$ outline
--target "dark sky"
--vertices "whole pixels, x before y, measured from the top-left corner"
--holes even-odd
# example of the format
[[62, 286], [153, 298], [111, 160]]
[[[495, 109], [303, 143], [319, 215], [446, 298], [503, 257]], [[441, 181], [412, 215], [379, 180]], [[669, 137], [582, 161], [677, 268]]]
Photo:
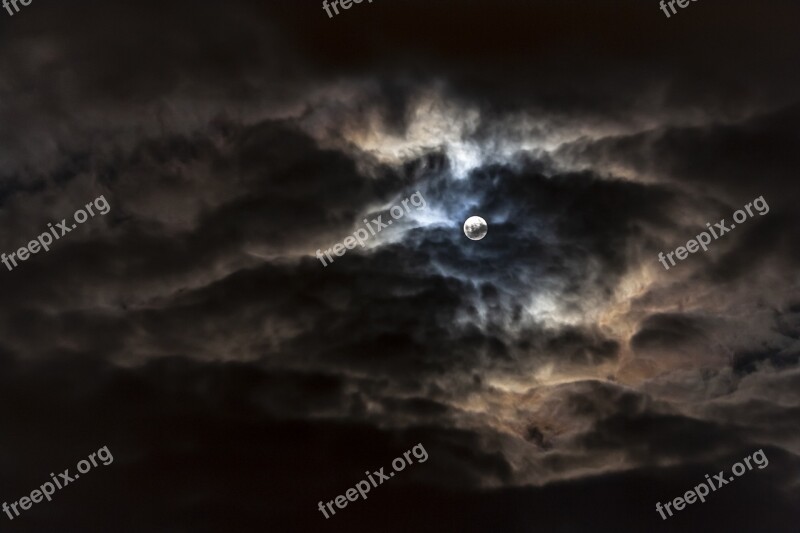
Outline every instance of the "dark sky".
[[[800, 5], [795, 1], [697, 0], [668, 19], [655, 0], [373, 0], [329, 18], [317, 0], [143, 1], [34, 0], [13, 16], [0, 9], [0, 252], [10, 254], [102, 194], [111, 212], [91, 218], [11, 271], [0, 265], [0, 502], [14, 502], [105, 445], [115, 458], [11, 521], [0, 511], [0, 532], [260, 532], [797, 531], [800, 516], [800, 178]], [[770, 461], [664, 521], [654, 509], [760, 449]], [[327, 520], [318, 508], [419, 443], [429, 455]], [[426, 204], [326, 267], [315, 257], [389, 209], [417, 192]], [[768, 207], [667, 271], [657, 260], [760, 196]], [[485, 217], [490, 231], [480, 242], [466, 239], [461, 225], [471, 214]]]

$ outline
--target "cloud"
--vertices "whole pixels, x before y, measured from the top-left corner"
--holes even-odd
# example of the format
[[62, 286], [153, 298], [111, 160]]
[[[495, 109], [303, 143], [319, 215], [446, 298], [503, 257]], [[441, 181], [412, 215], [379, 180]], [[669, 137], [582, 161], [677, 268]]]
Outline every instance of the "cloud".
[[[49, 503], [12, 524], [26, 530], [179, 530], [421, 530], [445, 521], [458, 531], [545, 529], [640, 531], [660, 527], [653, 504], [681, 495], [704, 477], [763, 447], [771, 463], [661, 526], [678, 528], [788, 531], [797, 522], [796, 499], [798, 329], [796, 177], [797, 145], [796, 5], [699, 4], [668, 22], [655, 7], [627, 0], [617, 4], [365, 2], [331, 20], [315, 5], [234, 1], [224, 6], [150, 2], [35, 4], [13, 17], [0, 16], [0, 251], [9, 253], [102, 193], [112, 208], [11, 272], [0, 272], [0, 395], [8, 407], [0, 469], [9, 502], [105, 444], [116, 459]], [[323, 524], [315, 509], [419, 442], [431, 457]], [[323, 269], [314, 256], [416, 190], [428, 205]], [[771, 208], [667, 272], [656, 259], [762, 194]], [[484, 216], [490, 231], [480, 243], [466, 240], [460, 227], [470, 214]]]

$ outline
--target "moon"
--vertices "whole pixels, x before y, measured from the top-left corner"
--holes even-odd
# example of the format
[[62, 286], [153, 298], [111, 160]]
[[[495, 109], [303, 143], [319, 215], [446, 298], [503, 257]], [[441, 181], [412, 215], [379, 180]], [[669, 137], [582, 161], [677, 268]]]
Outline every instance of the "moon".
[[465, 235], [472, 240], [480, 240], [484, 238], [488, 231], [488, 226], [485, 220], [478, 216], [470, 216], [465, 222], [463, 227]]

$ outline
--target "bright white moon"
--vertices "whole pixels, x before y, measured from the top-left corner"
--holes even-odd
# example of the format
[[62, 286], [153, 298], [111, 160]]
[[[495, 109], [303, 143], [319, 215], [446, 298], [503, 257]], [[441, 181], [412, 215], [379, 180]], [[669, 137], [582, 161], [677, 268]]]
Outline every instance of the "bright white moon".
[[488, 226], [485, 220], [478, 216], [471, 216], [464, 222], [464, 232], [467, 237], [472, 240], [479, 240], [484, 238], [488, 231]]

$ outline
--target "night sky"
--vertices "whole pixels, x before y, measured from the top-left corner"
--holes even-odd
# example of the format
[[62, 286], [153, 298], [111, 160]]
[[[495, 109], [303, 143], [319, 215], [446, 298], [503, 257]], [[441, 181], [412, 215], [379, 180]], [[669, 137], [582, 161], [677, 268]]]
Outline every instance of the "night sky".
[[[0, 511], [0, 532], [103, 532], [797, 532], [800, 524], [800, 60], [800, 3], [787, 0], [696, 0], [667, 19], [657, 0], [372, 0], [328, 16], [318, 0], [135, 1], [35, 0], [12, 15], [0, 8], [0, 253], [11, 254], [100, 196], [111, 206], [11, 269], [0, 267], [0, 503], [16, 501], [105, 445], [115, 458], [12, 519]], [[770, 460], [664, 521], [655, 509], [759, 450]], [[326, 520], [319, 508], [420, 443], [428, 455]], [[325, 266], [315, 253], [324, 252], [414, 194], [426, 203]], [[760, 197], [746, 221], [666, 270], [658, 256], [669, 253]], [[481, 240], [468, 240], [461, 226], [472, 214], [485, 218], [489, 233]]]

